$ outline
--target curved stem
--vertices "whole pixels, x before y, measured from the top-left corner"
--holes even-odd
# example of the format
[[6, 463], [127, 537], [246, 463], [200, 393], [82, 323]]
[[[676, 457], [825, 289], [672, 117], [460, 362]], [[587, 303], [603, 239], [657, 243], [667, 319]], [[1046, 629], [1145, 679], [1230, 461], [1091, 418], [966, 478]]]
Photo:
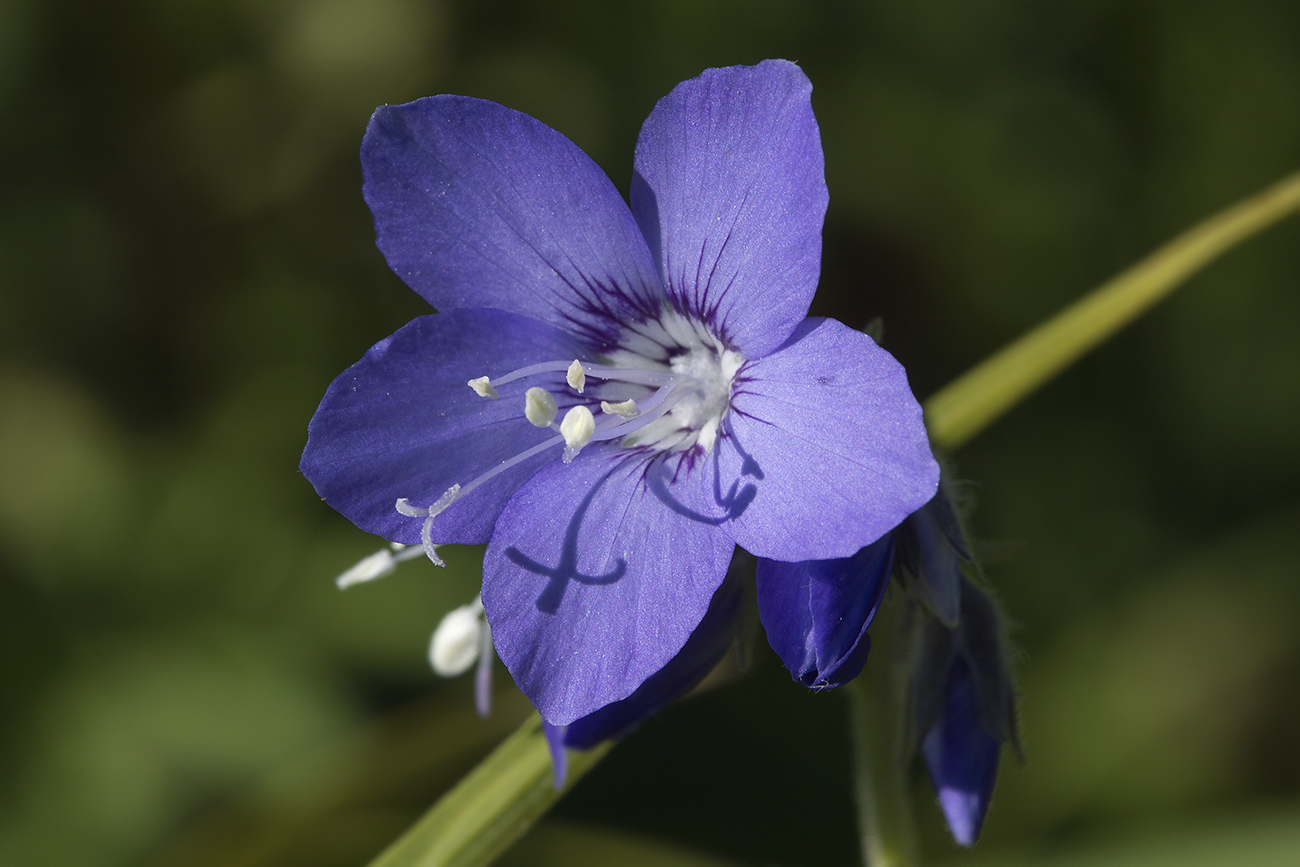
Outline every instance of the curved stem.
[[1078, 358], [1122, 328], [1224, 252], [1300, 208], [1300, 171], [1188, 230], [1035, 329], [950, 383], [925, 402], [927, 425], [934, 444], [948, 450], [959, 447]]

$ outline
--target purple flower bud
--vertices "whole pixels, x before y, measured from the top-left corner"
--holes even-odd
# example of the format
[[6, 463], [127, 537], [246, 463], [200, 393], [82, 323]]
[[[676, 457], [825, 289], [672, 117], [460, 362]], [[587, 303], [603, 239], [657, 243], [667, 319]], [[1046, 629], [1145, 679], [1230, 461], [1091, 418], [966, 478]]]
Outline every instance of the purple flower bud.
[[977, 696], [969, 667], [961, 656], [956, 656], [949, 672], [944, 710], [927, 732], [921, 746], [921, 751], [948, 826], [956, 842], [964, 846], [972, 846], [979, 835], [997, 775], [1001, 744], [982, 724], [977, 713]]
[[769, 641], [797, 681], [812, 689], [834, 688], [855, 678], [864, 666], [871, 645], [867, 631], [883, 597], [894, 558], [894, 537], [890, 533], [847, 558], [789, 563], [760, 559], [757, 571], [759, 612]]

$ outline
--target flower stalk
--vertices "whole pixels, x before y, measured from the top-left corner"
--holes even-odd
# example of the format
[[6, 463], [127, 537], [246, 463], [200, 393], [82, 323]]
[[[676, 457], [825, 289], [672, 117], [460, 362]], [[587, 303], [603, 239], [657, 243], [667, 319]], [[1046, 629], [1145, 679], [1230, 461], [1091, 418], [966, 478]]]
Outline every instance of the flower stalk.
[[932, 443], [946, 451], [959, 447], [1091, 349], [1113, 335], [1227, 250], [1300, 209], [1300, 172], [1294, 173], [1191, 228], [935, 393], [923, 404]]
[[909, 662], [908, 648], [902, 646], [905, 635], [900, 620], [905, 616], [903, 595], [895, 591], [887, 596], [877, 615], [873, 630], [875, 659], [859, 677], [847, 685], [850, 733], [853, 753], [854, 793], [863, 863], [872, 867], [911, 867], [919, 862], [911, 799], [908, 789], [908, 757], [905, 702]]
[[373, 861], [369, 867], [473, 867], [490, 863], [536, 822], [539, 817], [609, 751], [613, 744], [608, 742], [588, 751], [574, 752], [569, 759], [566, 787], [556, 790], [540, 717], [535, 713], [410, 828]]
[[[940, 390], [924, 406], [930, 438], [936, 447], [955, 450], [1088, 351], [1114, 334], [1224, 252], [1300, 209], [1300, 171], [1195, 226]], [[565, 789], [554, 789], [549, 753], [538, 716], [534, 715], [426, 813], [424, 817], [371, 863], [371, 867], [478, 867], [492, 862], [610, 750], [611, 742], [571, 755]], [[869, 867], [898, 867], [916, 863], [908, 802], [897, 795], [905, 769], [897, 762], [901, 692], [887, 682], [893, 665], [882, 665], [851, 687], [854, 727], [862, 736], [856, 750], [857, 792], [863, 823], [863, 853]]]

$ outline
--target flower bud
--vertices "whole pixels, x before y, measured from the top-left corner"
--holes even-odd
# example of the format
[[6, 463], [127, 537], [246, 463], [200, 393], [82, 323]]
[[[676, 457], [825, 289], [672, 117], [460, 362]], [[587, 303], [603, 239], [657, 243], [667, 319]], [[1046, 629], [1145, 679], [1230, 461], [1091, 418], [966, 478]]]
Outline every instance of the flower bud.
[[856, 677], [865, 663], [870, 646], [868, 628], [883, 597], [894, 557], [894, 534], [888, 534], [849, 558], [789, 563], [760, 559], [756, 575], [760, 616], [769, 641], [797, 682], [816, 690], [836, 687]]

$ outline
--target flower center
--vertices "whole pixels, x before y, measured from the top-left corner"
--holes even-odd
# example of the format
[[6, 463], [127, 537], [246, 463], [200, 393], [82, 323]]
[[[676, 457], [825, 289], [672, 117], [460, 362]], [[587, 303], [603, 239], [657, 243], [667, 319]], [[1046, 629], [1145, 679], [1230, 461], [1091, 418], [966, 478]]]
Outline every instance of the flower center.
[[713, 447], [721, 423], [729, 407], [733, 381], [745, 359], [726, 347], [700, 323], [672, 311], [666, 311], [660, 318], [629, 327], [620, 341], [620, 348], [606, 355], [615, 368], [668, 371], [676, 384], [676, 399], [666, 414], [634, 434], [630, 434], [621, 441], [624, 446], [679, 451], [698, 445], [706, 453]]
[[627, 325], [614, 348], [585, 363], [581, 360], [541, 362], [496, 376], [480, 376], [467, 383], [482, 399], [501, 399], [500, 387], [522, 380], [543, 376], [551, 383], [561, 371], [570, 390], [565, 396], [570, 405], [558, 425], [559, 406], [554, 395], [541, 386], [528, 387], [522, 396], [521, 420], [558, 433], [506, 459], [470, 481], [452, 486], [428, 507], [413, 506], [407, 498], [398, 499], [395, 509], [404, 516], [425, 518], [420, 539], [432, 562], [440, 564], [432, 538], [432, 520], [450, 505], [493, 478], [537, 454], [563, 444], [562, 459], [567, 465], [591, 442], [616, 442], [621, 448], [681, 452], [696, 448], [707, 453], [714, 445], [730, 404], [733, 381], [746, 360], [719, 340], [700, 323], [666, 308], [659, 318]]

